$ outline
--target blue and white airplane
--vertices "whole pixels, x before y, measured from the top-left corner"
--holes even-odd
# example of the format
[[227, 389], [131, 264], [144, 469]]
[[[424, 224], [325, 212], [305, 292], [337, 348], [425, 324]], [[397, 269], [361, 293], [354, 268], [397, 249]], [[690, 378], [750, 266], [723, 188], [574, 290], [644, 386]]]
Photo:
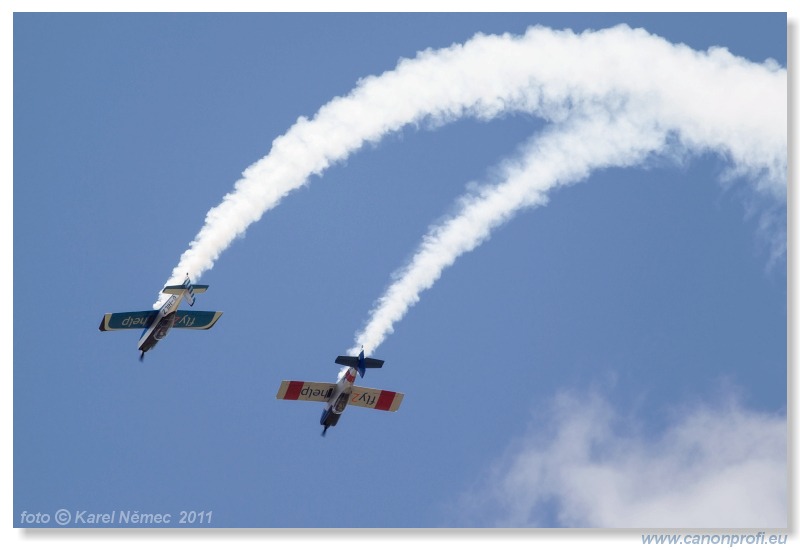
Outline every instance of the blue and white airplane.
[[114, 313], [105, 314], [99, 326], [100, 331], [135, 329], [143, 329], [137, 348], [141, 351], [140, 360], [144, 359], [144, 354], [155, 346], [158, 342], [164, 338], [171, 328], [178, 328], [200, 330], [210, 329], [223, 313], [218, 311], [200, 311], [194, 312], [177, 309], [184, 297], [192, 307], [195, 300], [194, 295], [205, 292], [209, 285], [192, 285], [188, 273], [183, 285], [171, 285], [164, 288], [161, 293], [170, 295], [169, 299], [158, 309], [142, 311]]
[[334, 362], [348, 368], [342, 370], [336, 383], [293, 381], [282, 381], [276, 399], [326, 402], [319, 424], [324, 426], [322, 436], [326, 434], [328, 428], [337, 424], [341, 415], [348, 404], [378, 410], [397, 411], [405, 394], [391, 391], [366, 388], [353, 385], [357, 373], [363, 378], [366, 368], [382, 368], [384, 360], [365, 358], [363, 348], [358, 357], [350, 356], [338, 356]]

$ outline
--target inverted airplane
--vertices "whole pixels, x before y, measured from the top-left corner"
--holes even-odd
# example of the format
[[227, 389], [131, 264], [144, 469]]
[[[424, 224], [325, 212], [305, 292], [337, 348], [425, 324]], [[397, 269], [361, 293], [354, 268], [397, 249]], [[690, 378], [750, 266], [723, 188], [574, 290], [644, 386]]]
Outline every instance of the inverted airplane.
[[190, 306], [194, 306], [195, 294], [203, 293], [208, 289], [208, 285], [192, 285], [188, 273], [183, 285], [172, 285], [164, 287], [162, 293], [170, 295], [169, 299], [158, 309], [142, 311], [114, 313], [105, 314], [99, 326], [100, 331], [122, 330], [129, 329], [143, 329], [137, 348], [141, 351], [140, 360], [143, 360], [145, 352], [149, 351], [166, 336], [170, 329], [175, 328], [202, 330], [210, 329], [223, 313], [216, 311], [198, 311], [194, 312], [178, 309], [182, 300], [186, 299]]
[[337, 356], [335, 363], [349, 367], [342, 370], [336, 383], [293, 381], [282, 381], [276, 397], [285, 400], [299, 400], [325, 402], [326, 404], [319, 423], [324, 427], [321, 435], [325, 436], [328, 428], [337, 424], [341, 415], [348, 404], [377, 410], [396, 411], [402, 402], [404, 394], [391, 391], [366, 388], [353, 385], [357, 373], [363, 378], [366, 368], [382, 368], [384, 360], [365, 358], [363, 348], [358, 357], [350, 356]]

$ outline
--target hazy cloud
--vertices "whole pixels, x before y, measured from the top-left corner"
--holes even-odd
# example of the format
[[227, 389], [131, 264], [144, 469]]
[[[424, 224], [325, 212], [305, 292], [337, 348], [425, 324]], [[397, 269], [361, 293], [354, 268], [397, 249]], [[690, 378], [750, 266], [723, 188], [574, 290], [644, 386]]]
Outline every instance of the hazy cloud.
[[732, 398], [722, 405], [686, 407], [670, 415], [667, 428], [657, 434], [643, 430], [635, 419], [623, 416], [605, 399], [597, 394], [585, 395], [565, 393], [555, 398], [548, 412], [538, 415], [531, 430], [512, 445], [491, 469], [487, 480], [463, 495], [459, 505], [461, 514], [487, 526], [517, 527], [674, 528], [777, 528], [788, 526], [787, 424], [785, 414], [772, 414], [745, 409]]

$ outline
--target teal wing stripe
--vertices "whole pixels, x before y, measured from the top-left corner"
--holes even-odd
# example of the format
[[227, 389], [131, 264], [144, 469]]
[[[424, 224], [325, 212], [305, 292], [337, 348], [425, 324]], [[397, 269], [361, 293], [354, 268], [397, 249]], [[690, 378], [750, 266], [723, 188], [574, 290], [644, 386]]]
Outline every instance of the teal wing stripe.
[[222, 314], [222, 312], [210, 311], [197, 311], [177, 310], [175, 321], [173, 328], [179, 328], [200, 330], [209, 329], [214, 325]]
[[111, 330], [137, 329], [141, 330], [148, 327], [156, 317], [158, 311], [152, 310], [146, 310], [148, 311], [128, 312], [114, 313], [106, 314], [103, 319], [100, 326], [100, 331]]

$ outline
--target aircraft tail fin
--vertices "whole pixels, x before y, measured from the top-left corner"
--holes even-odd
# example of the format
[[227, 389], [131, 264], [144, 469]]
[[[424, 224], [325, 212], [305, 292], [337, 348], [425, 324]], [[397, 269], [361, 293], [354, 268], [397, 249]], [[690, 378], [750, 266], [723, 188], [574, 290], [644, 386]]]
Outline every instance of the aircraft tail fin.
[[365, 358], [363, 348], [358, 357], [350, 356], [338, 356], [334, 363], [350, 367], [355, 368], [363, 379], [366, 368], [380, 368], [384, 365], [384, 360], [382, 360], [371, 358]]
[[186, 279], [182, 285], [171, 285], [164, 287], [162, 292], [166, 294], [175, 294], [179, 295], [183, 294], [190, 306], [193, 306], [195, 301], [195, 294], [203, 293], [208, 289], [208, 285], [193, 285], [187, 273]]

